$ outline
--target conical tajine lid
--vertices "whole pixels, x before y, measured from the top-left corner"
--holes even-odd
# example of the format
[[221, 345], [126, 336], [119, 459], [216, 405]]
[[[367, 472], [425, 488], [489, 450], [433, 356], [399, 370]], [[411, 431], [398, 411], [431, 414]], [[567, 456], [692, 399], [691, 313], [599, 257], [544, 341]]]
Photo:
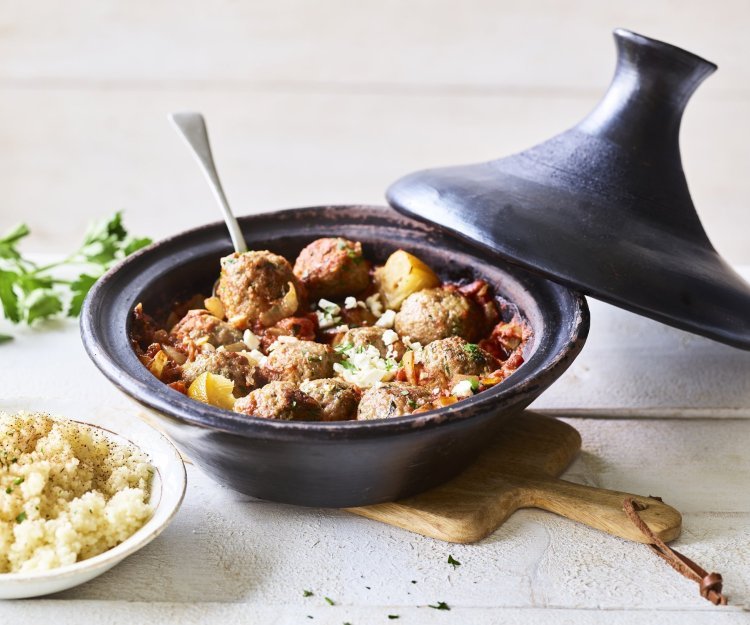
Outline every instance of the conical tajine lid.
[[733, 271], [711, 245], [696, 213], [682, 168], [679, 146], [679, 128], [684, 107], [697, 87], [717, 66], [684, 50], [619, 28], [614, 33], [618, 55], [616, 70], [609, 90], [593, 112], [574, 128], [522, 153], [486, 163], [421, 171], [400, 179], [386, 192], [390, 204], [400, 212], [445, 227], [467, 241], [493, 250], [501, 257], [595, 297], [674, 326], [745, 349], [750, 349], [750, 286]]

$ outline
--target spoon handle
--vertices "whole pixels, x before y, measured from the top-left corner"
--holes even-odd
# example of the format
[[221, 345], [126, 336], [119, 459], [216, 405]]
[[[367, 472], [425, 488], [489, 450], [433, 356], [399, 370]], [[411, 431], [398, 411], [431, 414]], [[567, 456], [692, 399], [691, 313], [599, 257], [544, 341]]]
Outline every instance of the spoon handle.
[[223, 214], [235, 251], [240, 253], [247, 252], [247, 246], [238, 222], [231, 210], [219, 179], [212, 155], [206, 125], [202, 114], [195, 112], [181, 112], [169, 114], [169, 119], [191, 149], [208, 181], [214, 196], [219, 204]]

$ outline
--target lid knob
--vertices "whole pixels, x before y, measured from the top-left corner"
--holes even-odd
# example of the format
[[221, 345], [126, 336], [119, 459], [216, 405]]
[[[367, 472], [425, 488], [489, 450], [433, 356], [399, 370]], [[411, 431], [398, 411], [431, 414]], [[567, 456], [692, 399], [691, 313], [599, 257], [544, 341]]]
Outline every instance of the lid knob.
[[678, 139], [681, 118], [690, 97], [704, 79], [717, 69], [716, 65], [683, 49], [622, 29], [618, 29], [613, 32], [617, 48], [617, 63], [613, 79], [607, 92], [598, 105], [578, 127], [582, 131], [605, 137], [628, 148], [646, 150], [648, 157], [661, 156], [673, 164], [680, 162]]

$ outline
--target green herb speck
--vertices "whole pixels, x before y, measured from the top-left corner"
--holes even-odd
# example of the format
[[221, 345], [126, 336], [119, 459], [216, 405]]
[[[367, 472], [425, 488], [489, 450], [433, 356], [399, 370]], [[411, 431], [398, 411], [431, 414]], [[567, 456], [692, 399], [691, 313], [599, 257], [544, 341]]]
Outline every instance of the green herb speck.
[[336, 604], [335, 603], [332, 599], [328, 597], [324, 597], [324, 599], [328, 604], [332, 606]]
[[451, 609], [448, 604], [442, 601], [441, 601], [434, 605], [428, 605], [428, 607], [439, 610], [449, 610]]
[[11, 494], [13, 492], [13, 488], [9, 486], [5, 489], [6, 494]]
[[21, 523], [27, 519], [27, 515], [26, 512], [22, 512], [17, 515], [16, 519], [16, 523], [20, 524]]
[[303, 590], [303, 597], [309, 597], [314, 595], [314, 593], [312, 591], [308, 590]]
[[395, 615], [389, 614], [387, 618], [391, 620], [398, 619], [401, 617], [399, 615]]
[[461, 565], [461, 563], [453, 558], [451, 554], [450, 556], [449, 554], [447, 562], [454, 567], [454, 569]]
[[13, 482], [14, 485], [19, 485], [23, 483], [24, 482], [24, 478], [22, 477], [17, 477]]

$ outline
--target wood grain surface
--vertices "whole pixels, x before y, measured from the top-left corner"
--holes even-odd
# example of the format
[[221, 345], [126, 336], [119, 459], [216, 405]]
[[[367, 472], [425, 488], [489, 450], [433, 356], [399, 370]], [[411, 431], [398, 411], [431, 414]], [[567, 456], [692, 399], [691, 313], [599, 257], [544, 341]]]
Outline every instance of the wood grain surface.
[[[496, 439], [466, 471], [446, 484], [413, 497], [390, 503], [347, 509], [356, 514], [430, 537], [457, 543], [471, 543], [479, 541], [493, 532], [512, 514], [520, 508], [541, 508], [619, 537], [638, 542], [648, 542], [627, 518], [621, 506], [628, 494], [565, 481], [557, 478], [577, 455], [581, 445], [580, 435], [573, 427], [561, 421], [531, 412], [526, 412], [506, 425]], [[665, 541], [671, 541], [679, 536], [681, 529], [681, 516], [677, 510], [652, 498], [641, 496], [635, 500], [645, 508], [640, 515], [653, 531]]]

